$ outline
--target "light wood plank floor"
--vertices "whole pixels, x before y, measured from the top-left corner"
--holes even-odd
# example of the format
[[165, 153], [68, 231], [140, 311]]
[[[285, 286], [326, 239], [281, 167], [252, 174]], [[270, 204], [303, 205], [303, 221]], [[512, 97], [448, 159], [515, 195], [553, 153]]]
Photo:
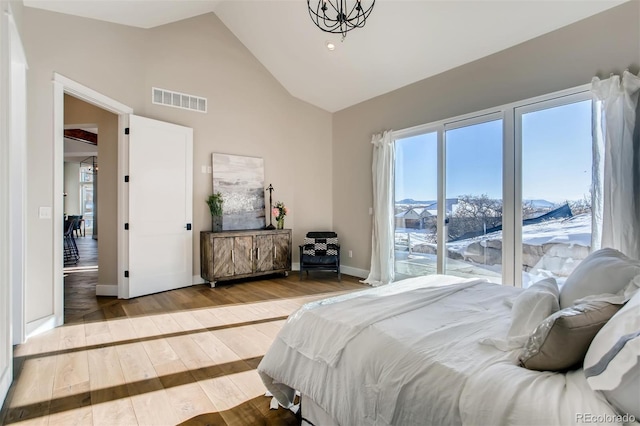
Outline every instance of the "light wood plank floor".
[[0, 424], [71, 425], [75, 424], [116, 425], [171, 425], [175, 424], [210, 425], [296, 425], [300, 422], [288, 409], [269, 410], [269, 399], [263, 396], [265, 391], [257, 373], [256, 368], [287, 316], [304, 303], [337, 294], [367, 288], [355, 278], [343, 275], [342, 282], [338, 282], [334, 273], [316, 272], [299, 282], [297, 274], [223, 285], [213, 289], [204, 284], [129, 300], [102, 297], [92, 310], [86, 306], [66, 312], [67, 324], [31, 339], [14, 349], [15, 380], [0, 414]]

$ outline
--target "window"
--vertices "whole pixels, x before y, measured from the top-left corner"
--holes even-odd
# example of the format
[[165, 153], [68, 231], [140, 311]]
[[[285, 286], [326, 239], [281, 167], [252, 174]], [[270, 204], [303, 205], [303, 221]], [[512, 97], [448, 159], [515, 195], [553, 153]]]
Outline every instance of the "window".
[[437, 243], [438, 160], [437, 162], [438, 141], [436, 132], [431, 132], [400, 140], [396, 142], [396, 165], [395, 180], [395, 270], [397, 278], [403, 278], [436, 273], [437, 267], [436, 261]]
[[548, 276], [553, 276], [561, 280], [567, 277], [577, 264], [589, 254], [591, 246], [591, 195], [592, 171], [591, 100], [576, 101], [562, 98], [516, 109], [516, 127], [521, 140], [522, 184], [520, 227], [522, 285], [526, 287], [531, 283]]
[[87, 166], [82, 165], [80, 168], [80, 211], [83, 217], [85, 229], [93, 229], [94, 211], [94, 175], [97, 171], [95, 165]]
[[445, 131], [445, 179], [446, 193], [445, 197], [446, 223], [446, 260], [444, 272], [448, 274], [465, 277], [472, 276], [484, 276], [497, 283], [501, 283], [502, 267], [502, 235], [501, 231], [502, 219], [502, 170], [503, 120], [499, 119], [471, 124], [465, 122], [459, 123], [457, 127]]
[[462, 277], [483, 276], [494, 282], [525, 287], [542, 277], [553, 276], [562, 281], [591, 250], [591, 176], [592, 164], [590, 95], [586, 86], [469, 115], [396, 132], [395, 197], [395, 262], [396, 278], [437, 273], [445, 273]]

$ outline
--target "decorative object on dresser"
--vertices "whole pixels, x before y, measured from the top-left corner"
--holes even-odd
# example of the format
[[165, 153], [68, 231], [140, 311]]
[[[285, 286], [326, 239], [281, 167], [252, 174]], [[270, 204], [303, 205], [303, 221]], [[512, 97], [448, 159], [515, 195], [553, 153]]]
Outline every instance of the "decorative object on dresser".
[[212, 218], [212, 232], [218, 232], [222, 231], [223, 227], [223, 204], [224, 202], [222, 194], [220, 192], [216, 192], [208, 197], [206, 201], [209, 207]]
[[308, 276], [308, 270], [329, 270], [337, 272], [339, 282], [341, 278], [340, 267], [340, 246], [338, 242], [338, 237], [336, 232], [308, 232], [304, 240], [304, 244], [299, 246], [300, 250], [300, 279], [302, 279], [303, 271], [306, 271]]
[[[275, 191], [271, 183], [266, 189], [266, 191], [269, 191], [269, 211], [272, 212], [273, 208], [272, 196], [272, 192]], [[272, 223], [272, 214], [270, 214], [269, 217], [269, 225], [266, 226], [265, 229], [271, 230], [275, 229], [275, 227]]]
[[264, 162], [262, 158], [212, 153], [213, 192], [220, 192], [225, 200], [223, 208], [223, 230], [261, 229], [265, 227], [264, 175]]
[[289, 210], [284, 204], [282, 201], [278, 201], [275, 206], [275, 207], [272, 208], [272, 215], [275, 216], [277, 223], [277, 229], [284, 229], [284, 219], [287, 214], [288, 214]]
[[291, 268], [291, 229], [275, 230], [263, 230], [251, 230], [212, 232], [203, 231], [200, 235], [200, 247], [201, 277], [211, 283], [212, 288], [219, 281], [244, 278], [279, 273], [287, 276]]

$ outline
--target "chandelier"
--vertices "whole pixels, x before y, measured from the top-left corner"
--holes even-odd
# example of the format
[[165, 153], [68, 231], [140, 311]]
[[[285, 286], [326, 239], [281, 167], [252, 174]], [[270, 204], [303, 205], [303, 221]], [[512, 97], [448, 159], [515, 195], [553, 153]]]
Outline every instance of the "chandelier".
[[363, 5], [363, 0], [307, 0], [308, 4], [309, 13], [314, 23], [323, 31], [336, 34], [341, 33], [343, 41], [347, 32], [355, 28], [359, 28], [363, 27], [375, 4], [375, 0], [371, 0], [371, 4], [366, 8]]

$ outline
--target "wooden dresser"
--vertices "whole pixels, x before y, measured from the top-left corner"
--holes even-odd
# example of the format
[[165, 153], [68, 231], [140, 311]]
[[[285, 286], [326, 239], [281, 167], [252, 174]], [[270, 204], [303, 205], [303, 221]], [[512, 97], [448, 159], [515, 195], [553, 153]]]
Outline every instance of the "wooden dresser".
[[290, 228], [281, 230], [251, 230], [212, 232], [204, 231], [200, 233], [200, 251], [201, 277], [205, 280], [210, 282], [212, 287], [219, 281], [279, 273], [286, 275], [291, 271], [292, 253], [292, 238]]

